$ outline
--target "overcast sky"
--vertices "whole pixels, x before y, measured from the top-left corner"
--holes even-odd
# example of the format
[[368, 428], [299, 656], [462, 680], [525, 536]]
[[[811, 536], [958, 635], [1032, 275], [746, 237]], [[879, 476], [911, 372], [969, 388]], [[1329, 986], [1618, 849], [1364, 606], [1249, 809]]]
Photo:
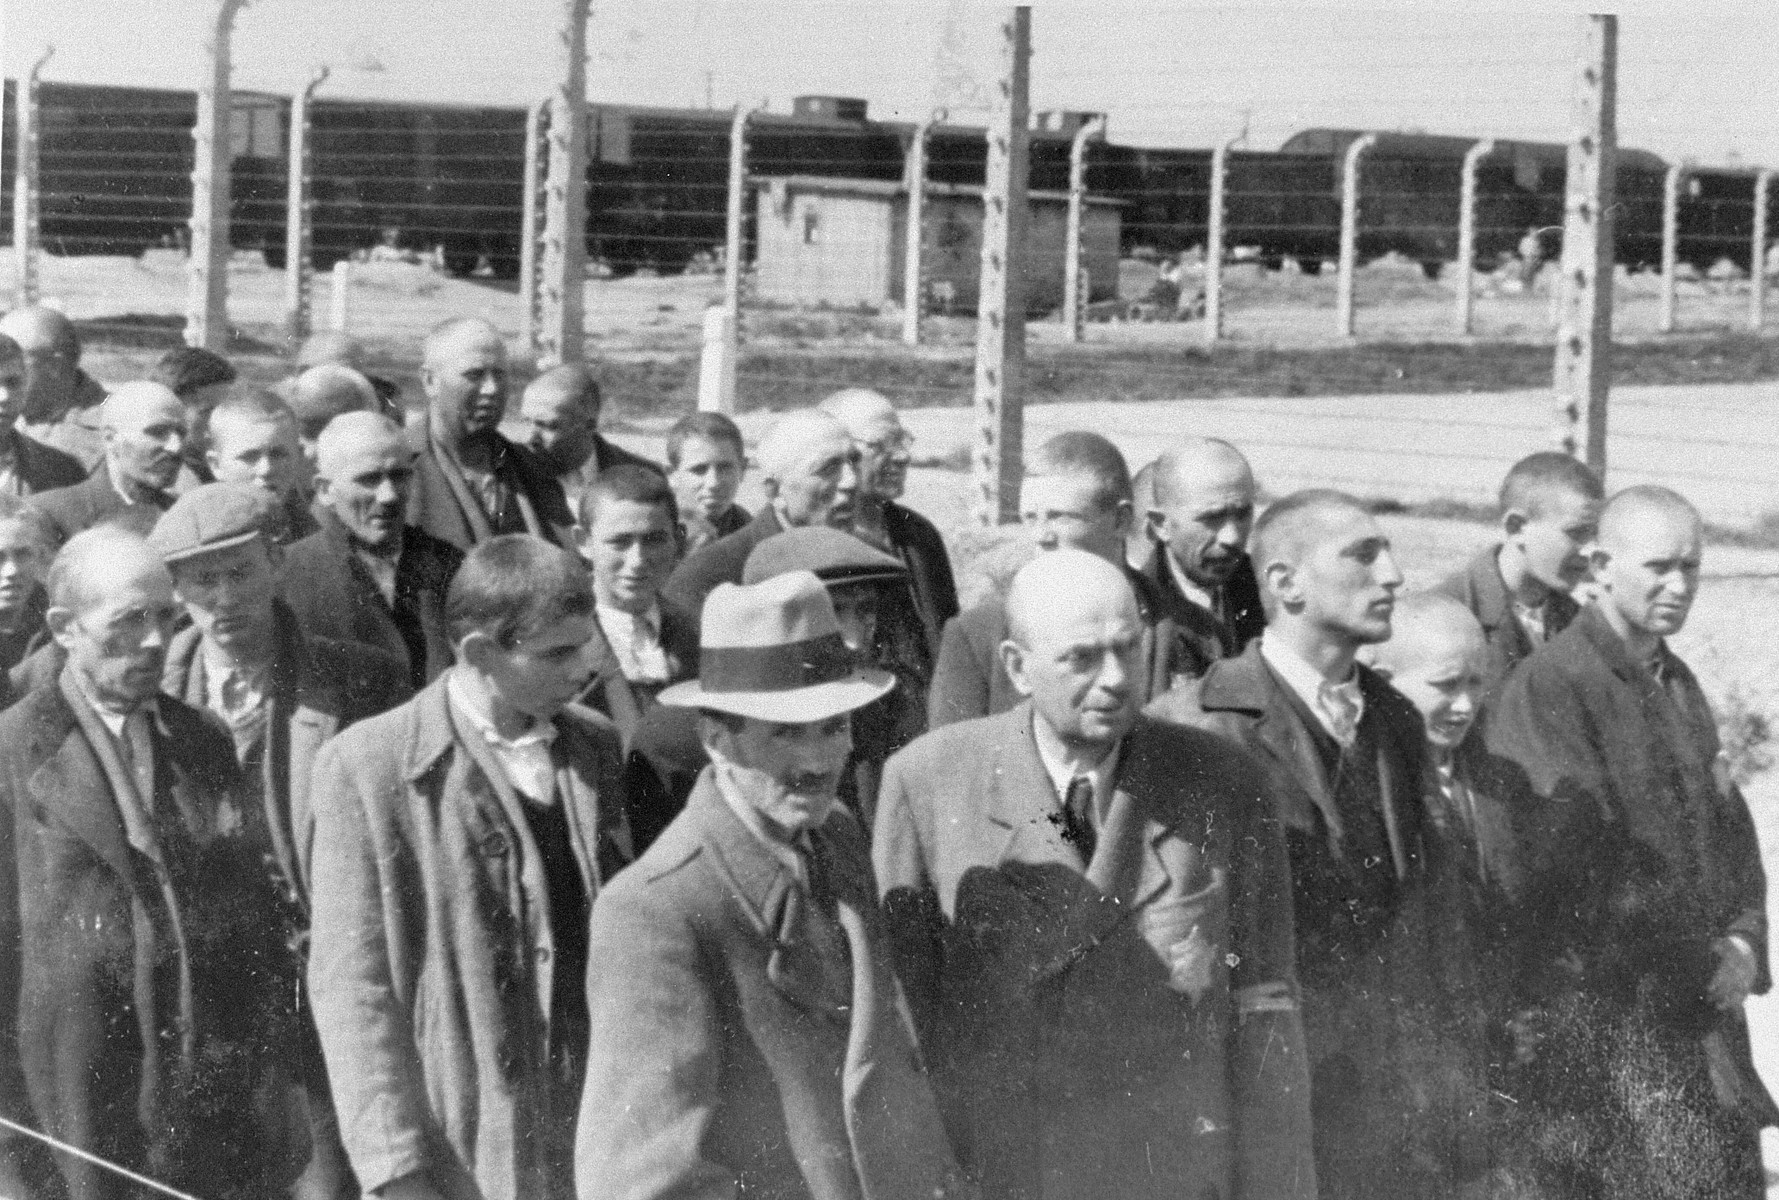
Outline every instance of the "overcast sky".
[[[1105, 0], [1034, 6], [1033, 108], [1083, 108], [1109, 112], [1113, 139], [1156, 145], [1204, 145], [1248, 130], [1250, 146], [1272, 148], [1296, 128], [1327, 125], [1567, 140], [1578, 6], [1550, 3], [1504, 8], [1428, 4], [1202, 6]], [[798, 93], [864, 96], [876, 117], [919, 116], [937, 102], [970, 121], [994, 72], [994, 33], [1002, 8], [967, 1], [613, 0], [595, 5], [589, 32], [589, 96], [596, 100], [675, 105], [761, 103], [783, 112]], [[341, 71], [327, 87], [333, 94], [519, 105], [548, 91], [561, 0], [254, 0], [237, 18], [235, 86], [284, 92], [301, 85], [314, 63], [381, 63], [382, 72]], [[1621, 5], [1620, 141], [1672, 157], [1779, 163], [1779, 41], [1773, 0]], [[208, 0], [2, 0], [6, 12], [5, 70], [15, 78], [48, 42], [58, 47], [45, 78], [189, 88], [201, 77]]]

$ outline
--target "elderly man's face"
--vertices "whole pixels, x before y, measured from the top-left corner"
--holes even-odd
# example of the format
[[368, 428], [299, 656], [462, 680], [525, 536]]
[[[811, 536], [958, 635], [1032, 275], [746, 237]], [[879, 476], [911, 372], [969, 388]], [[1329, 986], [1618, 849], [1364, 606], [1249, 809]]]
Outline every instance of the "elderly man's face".
[[1341, 510], [1328, 514], [1321, 527], [1319, 538], [1293, 573], [1302, 596], [1306, 621], [1354, 645], [1372, 644], [1389, 639], [1396, 592], [1403, 582], [1388, 540], [1371, 515], [1354, 510]]
[[497, 338], [475, 330], [463, 330], [435, 350], [434, 359], [422, 367], [421, 376], [433, 413], [445, 435], [467, 438], [495, 433], [504, 415], [507, 397], [507, 358], [504, 344]]
[[798, 527], [824, 524], [838, 529], [849, 529], [854, 515], [859, 484], [859, 453], [843, 430], [836, 429], [829, 433], [813, 438], [789, 464], [777, 482], [777, 499], [789, 524]]
[[171, 487], [177, 478], [182, 462], [181, 454], [187, 433], [186, 412], [177, 398], [168, 393], [165, 399], [137, 401], [108, 419], [112, 423], [107, 435], [109, 455], [116, 471], [123, 479], [163, 491]]
[[734, 770], [742, 792], [758, 813], [787, 836], [824, 824], [834, 807], [841, 776], [852, 747], [850, 715], [842, 714], [818, 722], [785, 723], [738, 717], [738, 726], [733, 729], [710, 716], [700, 722], [712, 757], [728, 764]]
[[308, 484], [308, 462], [302, 450], [294, 422], [276, 417], [261, 417], [224, 411], [213, 416], [209, 428], [210, 445], [207, 456], [217, 481], [253, 485], [285, 501], [303, 490]]
[[46, 418], [62, 411], [72, 404], [78, 377], [77, 359], [58, 345], [52, 330], [35, 321], [18, 318], [0, 323], [0, 331], [14, 338], [23, 350], [25, 370], [23, 410], [29, 419]]
[[889, 413], [862, 430], [855, 442], [860, 451], [860, 490], [865, 494], [885, 500], [899, 499], [905, 488], [910, 461], [912, 440], [894, 413]]
[[[557, 387], [540, 387], [535, 384], [526, 389], [521, 397], [520, 414], [528, 432], [528, 445], [547, 458], [560, 463], [569, 450], [581, 444], [596, 427], [599, 409], [598, 402], [586, 397], [572, 395]], [[564, 469], [579, 465], [562, 463]]]
[[339, 449], [323, 464], [324, 474], [318, 481], [318, 499], [334, 514], [357, 541], [374, 549], [385, 549], [399, 544], [405, 522], [407, 504], [413, 478], [412, 453], [404, 440], [392, 433], [378, 435]]
[[1124, 736], [1136, 721], [1139, 697], [1141, 625], [1133, 600], [1126, 595], [1106, 594], [1088, 602], [1060, 601], [1054, 617], [1026, 635], [1029, 645], [1010, 641], [1002, 653], [1016, 690], [1032, 699], [1033, 709], [1066, 745], [1105, 748]]
[[93, 582], [81, 607], [58, 626], [52, 623], [57, 641], [67, 651], [69, 662], [101, 702], [121, 708], [130, 708], [153, 696], [159, 689], [167, 647], [179, 612], [168, 571], [157, 563], [107, 572], [102, 566], [93, 570], [111, 576]]
[[270, 628], [274, 602], [281, 580], [282, 553], [260, 537], [245, 544], [193, 555], [170, 564], [176, 594], [204, 638], [224, 648], [262, 638]]
[[1200, 587], [1213, 590], [1230, 580], [1242, 562], [1255, 514], [1255, 490], [1250, 472], [1232, 465], [1183, 489], [1172, 507], [1150, 513], [1151, 529], [1189, 579]]
[[18, 613], [26, 603], [35, 587], [43, 581], [51, 553], [41, 544], [26, 523], [16, 520], [0, 520], [0, 620]]

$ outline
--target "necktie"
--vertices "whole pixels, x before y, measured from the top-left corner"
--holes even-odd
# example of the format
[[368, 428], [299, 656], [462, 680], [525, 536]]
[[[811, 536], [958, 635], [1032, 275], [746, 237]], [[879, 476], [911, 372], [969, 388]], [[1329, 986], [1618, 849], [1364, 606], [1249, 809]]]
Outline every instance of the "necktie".
[[1350, 749], [1355, 740], [1362, 713], [1362, 703], [1356, 679], [1337, 685], [1324, 681], [1317, 691], [1318, 706], [1327, 721], [1330, 733], [1343, 748]]
[[1097, 843], [1097, 834], [1093, 819], [1094, 789], [1091, 777], [1077, 776], [1069, 782], [1064, 801], [1062, 837], [1080, 852], [1084, 861], [1091, 862]]

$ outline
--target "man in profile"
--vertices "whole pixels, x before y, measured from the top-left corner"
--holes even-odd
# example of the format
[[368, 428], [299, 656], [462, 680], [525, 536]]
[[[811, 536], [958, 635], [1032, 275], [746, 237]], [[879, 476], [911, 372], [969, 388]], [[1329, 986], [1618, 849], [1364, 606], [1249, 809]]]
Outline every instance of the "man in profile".
[[602, 400], [599, 384], [587, 367], [579, 363], [564, 363], [540, 374], [523, 389], [520, 402], [520, 418], [529, 431], [528, 446], [554, 474], [565, 493], [571, 510], [578, 510], [580, 496], [606, 469], [624, 464], [661, 472], [661, 467], [610, 442], [598, 431]]
[[497, 535], [522, 532], [571, 549], [573, 519], [561, 488], [549, 470], [530, 450], [509, 441], [499, 431], [508, 396], [507, 349], [495, 328], [480, 318], [458, 318], [438, 325], [426, 339], [420, 376], [427, 398], [426, 416], [407, 431], [415, 456], [408, 519], [411, 524], [465, 551]]
[[101, 524], [112, 524], [144, 536], [174, 500], [173, 488], [182, 468], [188, 417], [180, 400], [163, 385], [144, 381], [121, 384], [104, 402], [101, 420], [104, 442], [103, 460], [87, 480], [72, 486], [41, 493], [31, 503], [54, 524], [63, 540]]

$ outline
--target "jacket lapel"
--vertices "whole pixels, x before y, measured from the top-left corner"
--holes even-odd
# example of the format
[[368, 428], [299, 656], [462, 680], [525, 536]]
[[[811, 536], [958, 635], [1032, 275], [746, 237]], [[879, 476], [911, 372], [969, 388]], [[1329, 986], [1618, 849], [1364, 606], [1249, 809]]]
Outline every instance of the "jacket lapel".
[[1217, 664], [1207, 676], [1200, 700], [1204, 708], [1238, 709], [1252, 713], [1256, 720], [1254, 737], [1260, 748], [1297, 787], [1277, 796], [1282, 821], [1302, 827], [1313, 826], [1312, 811], [1319, 811], [1333, 832], [1342, 830], [1322, 760], [1291, 704], [1262, 658], [1257, 639], [1236, 659]]
[[[73, 722], [70, 714], [59, 745], [31, 775], [27, 785], [37, 801], [86, 842], [113, 871], [133, 888], [136, 884], [121, 819], [111, 798], [111, 787], [83, 732]], [[65, 705], [58, 699], [54, 702], [65, 711]]]

